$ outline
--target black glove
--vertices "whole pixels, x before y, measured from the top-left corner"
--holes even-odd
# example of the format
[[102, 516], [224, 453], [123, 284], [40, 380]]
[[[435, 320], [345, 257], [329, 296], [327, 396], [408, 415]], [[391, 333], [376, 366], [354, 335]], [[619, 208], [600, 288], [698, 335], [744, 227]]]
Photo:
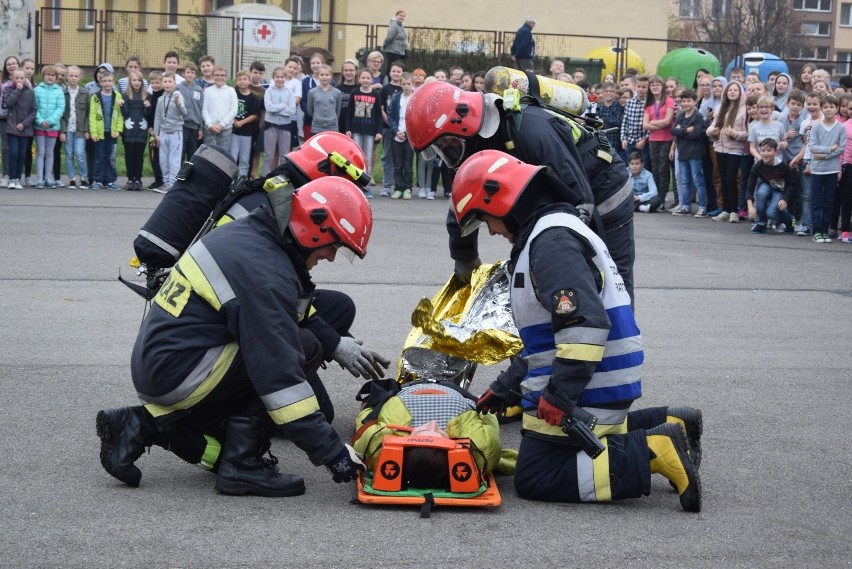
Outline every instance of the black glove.
[[482, 264], [482, 260], [478, 257], [469, 261], [455, 261], [454, 272], [457, 278], [464, 284], [469, 284], [471, 280], [472, 272]]
[[355, 479], [360, 471], [362, 473], [367, 470], [364, 464], [350, 445], [345, 444], [344, 447], [326, 466], [332, 474], [335, 483], [349, 482]]
[[367, 379], [380, 379], [384, 377], [384, 369], [389, 368], [390, 362], [379, 354], [363, 347], [362, 342], [347, 336], [342, 336], [338, 345], [332, 354], [332, 358], [355, 377], [363, 377]]

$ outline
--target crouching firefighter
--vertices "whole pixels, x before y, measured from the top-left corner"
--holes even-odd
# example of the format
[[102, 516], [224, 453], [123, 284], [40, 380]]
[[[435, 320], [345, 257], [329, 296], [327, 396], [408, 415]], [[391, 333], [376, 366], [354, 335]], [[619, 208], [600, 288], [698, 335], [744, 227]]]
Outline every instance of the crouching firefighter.
[[[459, 170], [453, 185], [452, 206], [464, 236], [485, 221], [490, 234], [504, 236], [512, 245], [509, 264], [511, 309], [525, 349], [478, 400], [477, 409], [485, 411], [519, 403], [524, 408], [522, 438], [514, 480], [518, 494], [525, 499], [564, 502], [595, 502], [635, 498], [651, 493], [651, 473], [660, 473], [676, 487], [683, 509], [697, 513], [701, 507], [701, 488], [697, 465], [702, 422], [700, 411], [689, 408], [655, 408], [629, 413], [632, 402], [641, 396], [642, 341], [621, 276], [602, 240], [580, 220], [574, 207], [558, 201], [562, 182], [544, 167], [529, 165], [500, 151], [486, 150], [468, 159]], [[591, 454], [583, 438], [575, 436], [578, 420], [599, 438], [602, 448]], [[690, 440], [695, 442], [694, 456], [690, 456]]]
[[[140, 231], [134, 242], [134, 249], [149, 278], [148, 287], [128, 284], [153, 298], [172, 266], [190, 245], [215, 228], [248, 215], [259, 206], [270, 207], [270, 196], [286, 201], [290, 193], [311, 181], [330, 176], [338, 176], [366, 187], [370, 180], [363, 171], [366, 161], [363, 151], [349, 138], [337, 132], [327, 132], [312, 137], [299, 150], [289, 153], [281, 165], [267, 177], [251, 180], [236, 178], [237, 168], [232, 159], [218, 147], [203, 145], [184, 166], [178, 179]], [[298, 326], [310, 331], [319, 341], [322, 361], [336, 361], [354, 376], [378, 379], [384, 376], [380, 366], [372, 365], [378, 361], [386, 368], [389, 362], [365, 347], [350, 335], [356, 312], [354, 303], [348, 295], [335, 290], [317, 289], [313, 292], [310, 307]], [[329, 423], [334, 419], [334, 407], [326, 389], [315, 370], [305, 369], [307, 377], [318, 400], [321, 411]]]
[[372, 227], [371, 209], [359, 187], [341, 177], [327, 177], [309, 183], [294, 192], [281, 188], [270, 199], [271, 208], [261, 207], [249, 215], [210, 232], [182, 255], [159, 290], [134, 346], [131, 363], [132, 380], [144, 406], [99, 411], [96, 422], [101, 444], [101, 462], [106, 471], [126, 484], [138, 487], [142, 473], [135, 464], [149, 445], [161, 446], [189, 463], [217, 472], [215, 488], [222, 493], [288, 496], [304, 493], [304, 480], [299, 476], [279, 473], [274, 456], [265, 457], [274, 428], [279, 427], [317, 465], [327, 465], [336, 483], [351, 481], [365, 467], [320, 413], [317, 398], [303, 370], [320, 366], [322, 349], [313, 333], [298, 324], [305, 316], [314, 287], [309, 272], [322, 260], [333, 262], [338, 255], [364, 258]]

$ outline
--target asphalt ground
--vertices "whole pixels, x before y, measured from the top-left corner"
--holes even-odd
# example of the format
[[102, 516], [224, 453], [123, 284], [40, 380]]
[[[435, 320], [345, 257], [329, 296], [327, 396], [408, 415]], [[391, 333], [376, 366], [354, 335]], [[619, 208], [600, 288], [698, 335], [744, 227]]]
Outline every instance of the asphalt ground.
[[[138, 461], [144, 475], [139, 489], [124, 486], [101, 469], [94, 417], [100, 408], [137, 404], [129, 375], [129, 356], [145, 308], [142, 300], [115, 280], [119, 272], [128, 277], [133, 237], [162, 197], [151, 193], [33, 190], [0, 192], [0, 492], [0, 567], [450, 567], [454, 566], [691, 567], [835, 567], [852, 565], [852, 466], [849, 421], [852, 320], [852, 244], [819, 244], [791, 235], [750, 235], [747, 226], [656, 214], [637, 216], [636, 308], [645, 346], [644, 397], [633, 406], [692, 405], [704, 410], [703, 512], [684, 513], [667, 481], [655, 474], [650, 497], [617, 503], [568, 505], [519, 500], [508, 476], [497, 479], [504, 503], [497, 509], [437, 508], [430, 519], [419, 519], [417, 508], [354, 505], [355, 486], [334, 484], [325, 468], [315, 468], [289, 441], [276, 440], [273, 449], [284, 469], [304, 476], [308, 490], [301, 498], [222, 497], [213, 490], [214, 478], [156, 447]], [[431, 297], [451, 274], [444, 221], [447, 201], [374, 199], [374, 232], [365, 261], [323, 263], [313, 273], [319, 286], [346, 291], [359, 305], [353, 333], [379, 352], [396, 358], [410, 328], [409, 316], [420, 297]], [[337, 408], [335, 426], [344, 437], [352, 436], [359, 382], [333, 364], [322, 375]], [[486, 262], [505, 258], [509, 247], [501, 237], [481, 237], [481, 253]], [[479, 367], [471, 389], [479, 394], [502, 367]], [[503, 426], [504, 446], [518, 448], [518, 424]]]

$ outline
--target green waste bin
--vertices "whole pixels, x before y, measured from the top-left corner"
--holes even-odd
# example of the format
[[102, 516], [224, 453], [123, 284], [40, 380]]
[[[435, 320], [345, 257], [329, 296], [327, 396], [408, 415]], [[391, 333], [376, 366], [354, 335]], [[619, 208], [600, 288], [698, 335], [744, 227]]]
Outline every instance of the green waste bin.
[[600, 83], [602, 79], [602, 72], [605, 67], [605, 62], [601, 59], [575, 58], [566, 57], [568, 58], [559, 58], [563, 60], [566, 73], [573, 76], [575, 69], [582, 68], [586, 74], [586, 80], [591, 84]]

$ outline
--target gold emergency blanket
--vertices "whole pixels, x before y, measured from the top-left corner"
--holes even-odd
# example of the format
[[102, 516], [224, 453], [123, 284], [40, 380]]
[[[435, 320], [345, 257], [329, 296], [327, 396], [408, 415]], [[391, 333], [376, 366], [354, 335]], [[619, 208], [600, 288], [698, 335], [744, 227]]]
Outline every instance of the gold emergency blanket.
[[477, 363], [492, 365], [520, 352], [523, 346], [512, 317], [509, 301], [509, 276], [504, 262], [490, 265], [482, 265], [473, 272], [470, 285], [464, 285], [454, 274], [432, 299], [422, 298], [412, 314], [411, 321], [414, 327], [409, 334], [404, 345], [398, 366], [397, 378], [401, 382], [420, 380], [447, 380], [467, 388], [471, 380]]

